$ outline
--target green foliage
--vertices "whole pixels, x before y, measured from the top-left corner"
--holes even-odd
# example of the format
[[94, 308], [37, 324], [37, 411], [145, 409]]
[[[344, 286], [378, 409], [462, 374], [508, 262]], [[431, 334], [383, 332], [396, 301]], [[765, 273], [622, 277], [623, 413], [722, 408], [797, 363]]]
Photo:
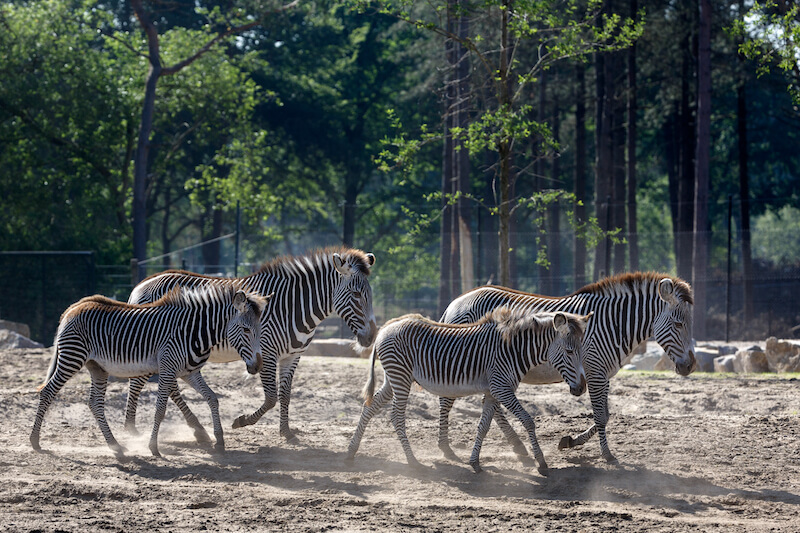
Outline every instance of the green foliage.
[[796, 266], [800, 260], [800, 240], [795, 237], [800, 234], [800, 210], [796, 207], [784, 206], [777, 210], [769, 210], [754, 219], [752, 233], [753, 258], [762, 259], [771, 263], [776, 266], [782, 266], [787, 265]]
[[800, 4], [786, 0], [767, 0], [762, 2], [756, 1], [743, 18], [733, 22], [729, 30], [735, 36], [747, 38], [740, 46], [740, 52], [750, 59], [757, 61], [758, 65], [757, 73], [761, 76], [769, 72], [774, 66], [788, 75], [791, 80], [788, 90], [796, 104], [800, 104]]

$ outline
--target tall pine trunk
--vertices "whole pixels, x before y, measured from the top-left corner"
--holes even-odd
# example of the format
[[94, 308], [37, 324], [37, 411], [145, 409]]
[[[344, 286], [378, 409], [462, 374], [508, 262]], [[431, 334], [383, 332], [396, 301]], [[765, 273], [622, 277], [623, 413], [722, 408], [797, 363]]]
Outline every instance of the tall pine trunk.
[[711, 58], [710, 45], [711, 23], [711, 9], [710, 0], [700, 0], [700, 18], [698, 48], [698, 102], [696, 174], [694, 222], [694, 248], [692, 278], [695, 305], [694, 322], [694, 337], [700, 339], [706, 339], [706, 289], [708, 258], [709, 228], [708, 207], [710, 150], [711, 92]]
[[[636, 155], [637, 139], [637, 78], [636, 55], [636, 42], [630, 46], [627, 56], [628, 64], [628, 88], [627, 113], [628, 117], [627, 138], [627, 198], [628, 234], [629, 266], [631, 271], [639, 271], [638, 231], [637, 220], [637, 175], [636, 171], [637, 159]], [[630, 11], [631, 17], [635, 17], [638, 10], [638, 0], [630, 0]]]
[[[743, 322], [748, 325], [753, 319], [753, 271], [751, 241], [750, 220], [749, 183], [748, 158], [747, 115], [747, 105], [744, 72], [744, 54], [738, 53], [738, 59], [740, 68], [743, 78], [737, 88], [737, 119], [739, 178], [742, 258], [743, 296]], [[745, 11], [744, 0], [739, 0], [740, 16], [744, 16]]]
[[[585, 66], [579, 61], [575, 66], [576, 87], [577, 93], [575, 99], [576, 103], [575, 120], [576, 137], [575, 146], [574, 191], [576, 203], [574, 207], [576, 222], [579, 226], [586, 222], [586, 145]], [[576, 232], [574, 243], [575, 252], [574, 265], [574, 289], [580, 288], [586, 284], [586, 241]]]

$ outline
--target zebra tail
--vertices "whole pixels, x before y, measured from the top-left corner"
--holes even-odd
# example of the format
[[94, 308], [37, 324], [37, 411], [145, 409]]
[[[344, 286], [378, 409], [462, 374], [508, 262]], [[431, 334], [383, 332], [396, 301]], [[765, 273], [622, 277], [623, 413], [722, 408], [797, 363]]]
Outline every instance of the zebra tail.
[[362, 392], [362, 397], [367, 407], [371, 405], [374, 393], [375, 385], [375, 371], [374, 371], [377, 348], [377, 346], [373, 346], [372, 352], [370, 358], [370, 370], [368, 380]]
[[45, 380], [42, 384], [37, 387], [37, 391], [41, 391], [46, 385], [54, 375], [57, 363], [58, 357], [58, 335], [53, 344], [53, 353], [48, 371], [47, 376]]

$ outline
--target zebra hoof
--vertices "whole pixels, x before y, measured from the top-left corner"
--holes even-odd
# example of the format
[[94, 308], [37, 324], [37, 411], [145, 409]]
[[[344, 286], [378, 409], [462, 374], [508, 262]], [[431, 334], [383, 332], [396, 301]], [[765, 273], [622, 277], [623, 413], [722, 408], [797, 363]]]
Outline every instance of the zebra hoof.
[[251, 424], [247, 421], [247, 416], [245, 415], [241, 415], [235, 419], [232, 425], [232, 428], [235, 429], [239, 428], [244, 427]]
[[204, 428], [200, 427], [194, 429], [194, 436], [197, 442], [201, 444], [209, 444], [212, 442], [210, 437]]
[[538, 473], [546, 478], [549, 474], [549, 469], [547, 465], [546, 464], [542, 464], [537, 467]]
[[287, 443], [295, 441], [297, 441], [297, 435], [293, 432], [290, 430], [283, 430], [279, 432], [281, 433], [280, 434], [284, 439]]
[[513, 450], [516, 455], [521, 458], [526, 456], [527, 458], [528, 454], [527, 450], [524, 445], [520, 444], [519, 446], [514, 446]]
[[218, 442], [214, 445], [214, 449], [215, 453], [217, 453], [224, 454], [225, 450], [225, 446], [224, 442]]
[[603, 454], [603, 457], [608, 464], [615, 465], [619, 465], [619, 461], [612, 453], [608, 452]]
[[345, 464], [350, 466], [354, 464], [354, 455], [348, 455], [344, 458], [344, 462]]
[[139, 436], [140, 434], [135, 425], [136, 424], [125, 424], [124, 429], [126, 433], [132, 436]]
[[33, 433], [30, 437], [30, 441], [32, 448], [37, 452], [42, 452], [39, 441], [39, 436], [37, 435], [33, 435]]
[[476, 474], [480, 473], [482, 472], [482, 468], [480, 465], [479, 461], [475, 460], [477, 461], [470, 461], [469, 463], [470, 465], [473, 469]]
[[574, 439], [570, 436], [564, 436], [560, 441], [558, 445], [558, 449], [561, 450], [568, 449], [574, 447]]
[[459, 459], [449, 445], [445, 444], [440, 444], [439, 447], [442, 452], [444, 457], [450, 460], [455, 461], [459, 461]]
[[155, 457], [162, 457], [159, 450], [157, 445], [153, 444], [150, 444], [149, 447], [151, 454]]

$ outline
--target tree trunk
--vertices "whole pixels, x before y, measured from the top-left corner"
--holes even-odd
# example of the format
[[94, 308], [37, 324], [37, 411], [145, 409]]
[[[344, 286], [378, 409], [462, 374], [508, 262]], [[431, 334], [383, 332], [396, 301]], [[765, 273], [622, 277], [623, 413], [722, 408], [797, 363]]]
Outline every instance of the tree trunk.
[[[549, 272], [549, 294], [558, 296], [564, 292], [561, 281], [560, 238], [560, 210], [558, 201], [554, 201], [548, 206], [547, 215], [548, 231], [547, 248], [550, 265]], [[552, 128], [554, 139], [558, 144], [560, 140], [559, 130], [560, 126], [560, 105], [557, 89], [553, 94], [553, 109]], [[553, 184], [560, 183], [560, 157], [553, 157], [551, 169]], [[559, 87], [558, 78], [556, 74], [554, 86]]]
[[[454, 69], [455, 63], [455, 43], [450, 39], [445, 39], [445, 57], [448, 68], [445, 81], [444, 101], [444, 138], [442, 160], [442, 216], [440, 228], [440, 274], [438, 300], [439, 314], [441, 315], [454, 296], [452, 288], [453, 280], [452, 276], [454, 249], [453, 245], [454, 237], [453, 232], [455, 217], [453, 206], [449, 205], [449, 201], [452, 191], [454, 154], [452, 133], [453, 121], [453, 103], [455, 99]], [[448, 0], [447, 23], [447, 30], [452, 33], [454, 24], [454, 12], [455, 0]]]
[[[620, 229], [620, 236], [626, 236], [626, 174], [625, 153], [626, 143], [625, 118], [626, 102], [621, 91], [616, 89], [622, 86], [621, 82], [624, 78], [623, 69], [624, 64], [622, 52], [612, 52], [612, 68], [610, 77], [613, 81], [613, 119], [612, 147], [613, 155], [613, 189], [612, 193], [613, 203], [612, 217], [614, 229]], [[621, 273], [626, 270], [626, 245], [621, 240], [613, 245], [613, 269], [615, 274]]]
[[[576, 199], [574, 210], [577, 225], [580, 226], [586, 222], [586, 148], [585, 69], [583, 63], [577, 62], [575, 69], [577, 93], [575, 98], [576, 102], [575, 123], [576, 134], [575, 153], [574, 186], [574, 192]], [[586, 284], [586, 241], [576, 232], [574, 243], [575, 252], [574, 263], [574, 288], [578, 289]]]
[[[510, 255], [511, 251], [511, 207], [513, 184], [511, 157], [511, 140], [503, 139], [498, 142], [500, 198], [499, 215], [498, 247], [500, 284], [506, 286], [512, 286]], [[509, 32], [509, 19], [511, 12], [512, 0], [503, 0], [503, 7], [500, 12], [501, 22], [501, 35], [500, 66], [498, 74], [498, 107], [502, 109], [511, 107], [510, 85], [511, 81], [509, 74], [511, 66], [510, 61], [512, 50]]]
[[204, 264], [204, 271], [208, 274], [219, 272], [219, 266], [221, 262], [221, 242], [217, 239], [222, 236], [223, 222], [223, 214], [221, 210], [211, 208], [208, 213], [211, 223], [210, 232], [206, 230], [202, 232], [202, 237], [204, 241], [215, 240], [202, 246], [202, 252]]
[[[537, 121], [544, 124], [549, 122], [546, 109], [548, 78], [548, 72], [542, 72], [539, 77], [539, 85]], [[543, 247], [546, 255], [550, 257], [548, 224], [549, 206], [544, 206], [545, 213], [541, 218], [541, 222], [534, 230], [539, 239], [539, 245], [534, 244], [535, 249], [534, 253], [539, 254], [538, 248]], [[538, 151], [533, 154], [536, 159], [535, 164], [535, 181], [534, 192], [540, 193], [545, 189], [544, 182], [546, 171], [546, 163], [543, 151]], [[552, 272], [546, 265], [538, 265], [539, 286], [537, 291], [542, 294], [554, 294], [551, 282]]]
[[708, 209], [711, 105], [711, 59], [710, 54], [711, 14], [710, 0], [700, 0], [700, 18], [698, 48], [698, 102], [696, 174], [694, 224], [694, 248], [692, 277], [695, 303], [694, 324], [694, 336], [698, 339], [706, 339], [706, 288], [708, 257]]
[[[741, 222], [742, 269], [743, 285], [743, 322], [748, 325], [753, 319], [753, 272], [751, 242], [750, 221], [749, 184], [748, 159], [747, 116], [747, 107], [745, 82], [743, 78], [737, 88], [737, 123], [739, 162], [740, 218]], [[738, 54], [740, 71], [744, 77], [744, 58], [743, 54]], [[739, 0], [740, 15], [743, 16], [745, 12], [744, 0]]]
[[[690, 29], [684, 40], [682, 64], [680, 116], [679, 121], [680, 147], [679, 156], [680, 162], [678, 184], [678, 199], [677, 270], [680, 277], [686, 280], [691, 279], [692, 274], [694, 205], [696, 138], [696, 119], [691, 108], [691, 89], [690, 82], [693, 78], [693, 55], [694, 40]], [[696, 6], [688, 13], [687, 28], [695, 27], [694, 23]], [[695, 6], [693, 1], [690, 6]]]
[[[457, 203], [458, 221], [460, 280], [461, 284], [458, 292], [462, 293], [474, 288], [475, 284], [472, 237], [472, 212], [470, 200], [463, 196], [471, 194], [469, 151], [460, 140], [455, 144], [459, 149], [454, 151], [454, 162], [453, 166], [457, 175], [457, 189], [462, 195]], [[456, 100], [454, 125], [465, 131], [469, 124], [470, 67], [468, 51], [464, 46], [458, 43], [455, 50], [456, 58]], [[462, 15], [457, 18], [458, 34], [462, 42], [469, 37], [469, 18]]]
[[[628, 50], [628, 106], [627, 111], [628, 117], [627, 140], [627, 204], [628, 228], [629, 267], [631, 271], [639, 271], [638, 231], [637, 222], [637, 201], [636, 197], [637, 189], [636, 157], [637, 135], [637, 87], [636, 46], [635, 41]], [[638, 0], [631, 0], [630, 5], [631, 17], [635, 17], [638, 10]]]
[[[595, 215], [602, 230], [607, 231], [611, 229], [609, 212], [610, 208], [609, 202], [611, 193], [610, 184], [612, 172], [611, 165], [611, 105], [607, 78], [606, 57], [604, 53], [598, 52], [595, 56], [596, 80], [596, 102], [595, 155], [596, 161], [595, 184]], [[608, 238], [602, 238], [598, 244], [595, 255], [594, 280], [610, 275]]]
[[[158, 82], [162, 72], [159, 49], [160, 48], [158, 32], [143, 8], [141, 0], [132, 0], [131, 4], [148, 39], [148, 54], [149, 66], [145, 85], [145, 89], [138, 140], [134, 161], [134, 174], [132, 214], [133, 222], [133, 255], [139, 261], [146, 259], [146, 199], [148, 160], [150, 145], [150, 137], [154, 123], [156, 90]], [[142, 275], [140, 268], [140, 280]]]

